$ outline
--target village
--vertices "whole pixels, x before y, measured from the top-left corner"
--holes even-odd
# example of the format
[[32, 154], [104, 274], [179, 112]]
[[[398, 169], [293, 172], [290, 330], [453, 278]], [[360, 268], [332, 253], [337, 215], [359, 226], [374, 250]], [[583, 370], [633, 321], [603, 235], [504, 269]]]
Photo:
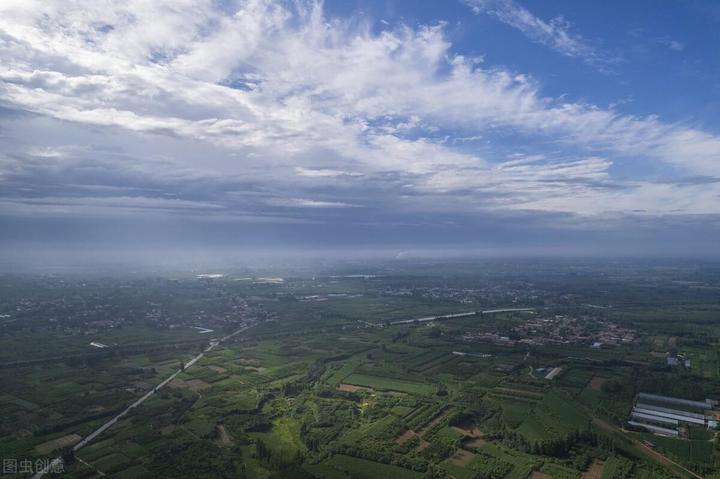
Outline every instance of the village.
[[637, 332], [609, 321], [585, 315], [578, 317], [566, 315], [556, 315], [549, 317], [541, 315], [530, 316], [520, 324], [515, 326], [505, 334], [494, 332], [471, 332], [463, 335], [463, 340], [469, 342], [485, 342], [505, 346], [525, 345], [530, 346], [540, 346], [550, 344], [586, 344], [595, 349], [614, 346], [631, 344], [639, 338]]

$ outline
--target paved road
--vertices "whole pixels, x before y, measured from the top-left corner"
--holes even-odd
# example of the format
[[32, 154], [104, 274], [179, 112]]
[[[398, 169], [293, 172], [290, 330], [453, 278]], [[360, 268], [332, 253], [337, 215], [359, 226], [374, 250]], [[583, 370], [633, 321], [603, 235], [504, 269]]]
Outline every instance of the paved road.
[[507, 312], [535, 311], [535, 308], [504, 308], [502, 309], [496, 309], [480, 311], [474, 311], [468, 312], [434, 316], [403, 320], [393, 321], [389, 323], [390, 325], [405, 324], [409, 324], [419, 322], [427, 322], [437, 320], [443, 320], [476, 315], [481, 314], [487, 314]]
[[535, 311], [536, 308], [501, 308], [503, 309], [498, 309], [486, 310], [479, 312], [482, 314], [503, 313], [504, 312], [524, 312]]
[[393, 321], [388, 324], [392, 325], [403, 324], [408, 324], [418, 322], [427, 322], [435, 320], [442, 320], [475, 315], [478, 313], [474, 311], [472, 312], [459, 313], [444, 315], [434, 316], [419, 318], [403, 320]]
[[[83, 439], [72, 448], [76, 452], [87, 445], [120, 420], [132, 410], [139, 406], [178, 376], [184, 369], [179, 369], [129, 406]], [[184, 370], [190, 368], [208, 353], [221, 344], [248, 329], [249, 325], [221, 338], [218, 342], [213, 342], [202, 352], [185, 364]], [[63, 463], [61, 456], [52, 460], [49, 465], [31, 477], [34, 479], [39, 479], [57, 466]]]

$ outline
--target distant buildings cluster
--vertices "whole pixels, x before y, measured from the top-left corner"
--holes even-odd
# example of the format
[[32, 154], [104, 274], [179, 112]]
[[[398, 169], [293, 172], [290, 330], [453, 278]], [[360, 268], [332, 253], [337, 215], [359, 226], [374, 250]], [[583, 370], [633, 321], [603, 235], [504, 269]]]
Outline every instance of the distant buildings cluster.
[[522, 344], [533, 346], [540, 346], [548, 344], [587, 344], [596, 349], [603, 347], [634, 343], [638, 337], [635, 331], [608, 321], [589, 316], [575, 317], [560, 315], [551, 317], [531, 316], [521, 324], [514, 327], [510, 334], [503, 335], [493, 332], [476, 332], [466, 333], [463, 337], [464, 341], [479, 342], [486, 342], [498, 345], [511, 346]]

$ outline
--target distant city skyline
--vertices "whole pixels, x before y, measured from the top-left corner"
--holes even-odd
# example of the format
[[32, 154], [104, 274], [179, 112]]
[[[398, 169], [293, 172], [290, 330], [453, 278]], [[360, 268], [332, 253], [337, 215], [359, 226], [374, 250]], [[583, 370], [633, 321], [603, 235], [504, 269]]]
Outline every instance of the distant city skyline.
[[720, 4], [709, 0], [670, 2], [472, 0], [421, 2], [407, 0], [307, 1], [228, 0], [91, 2], [49, 0], [0, 3], [0, 247], [2, 260], [39, 252], [75, 257], [113, 251], [126, 256], [201, 251], [261, 251], [406, 254], [555, 255], [720, 256], [720, 24]]

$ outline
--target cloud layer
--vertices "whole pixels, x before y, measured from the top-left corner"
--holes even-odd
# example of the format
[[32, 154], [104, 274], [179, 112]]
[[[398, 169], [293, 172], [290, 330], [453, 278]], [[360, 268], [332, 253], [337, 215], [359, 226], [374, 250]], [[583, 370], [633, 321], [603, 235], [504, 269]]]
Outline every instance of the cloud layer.
[[[537, 79], [458, 54], [449, 40], [445, 24], [376, 26], [353, 18], [329, 18], [319, 2], [228, 1], [4, 1], [0, 7], [0, 119], [3, 134], [0, 155], [0, 213], [5, 216], [102, 217], [144, 215], [197, 217], [246, 222], [381, 222], [427, 214], [499, 215], [532, 212], [569, 215], [590, 221], [627, 215], [717, 215], [720, 211], [720, 137], [708, 131], [575, 101], [546, 97]], [[557, 20], [545, 22], [511, 1], [469, 1], [477, 12], [489, 13], [542, 44], [595, 65], [609, 65], [609, 58]]]

